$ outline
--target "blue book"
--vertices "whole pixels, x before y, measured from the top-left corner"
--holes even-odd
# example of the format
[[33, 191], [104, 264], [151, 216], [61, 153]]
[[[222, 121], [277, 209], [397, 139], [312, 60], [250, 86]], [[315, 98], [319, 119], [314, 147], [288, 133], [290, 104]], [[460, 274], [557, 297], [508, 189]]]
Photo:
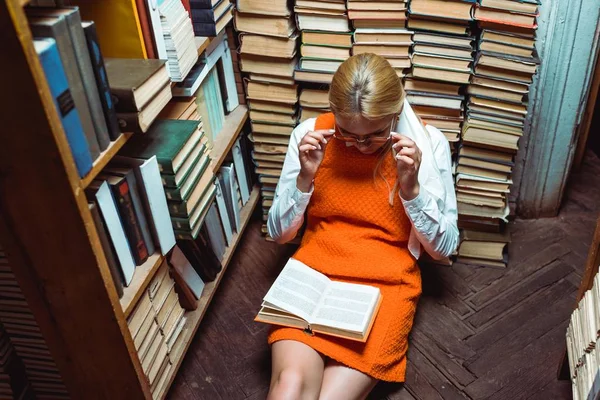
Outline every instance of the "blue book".
[[66, 137], [72, 152], [79, 175], [83, 177], [91, 170], [93, 162], [88, 147], [79, 115], [73, 101], [68, 85], [67, 80], [57, 48], [55, 40], [50, 38], [44, 39], [34, 39], [34, 45], [44, 71], [56, 107], [61, 120]]

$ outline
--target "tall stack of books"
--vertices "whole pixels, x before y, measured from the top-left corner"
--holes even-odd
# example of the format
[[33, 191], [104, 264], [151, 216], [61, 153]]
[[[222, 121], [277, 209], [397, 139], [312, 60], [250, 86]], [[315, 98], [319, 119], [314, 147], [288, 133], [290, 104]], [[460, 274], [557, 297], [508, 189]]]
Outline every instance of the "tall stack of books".
[[295, 80], [299, 82], [307, 82], [321, 84], [330, 84], [334, 73], [342, 62], [349, 58], [352, 45], [351, 40], [350, 27], [345, 2], [337, 0], [323, 1], [296, 0], [294, 9], [296, 22], [298, 29], [301, 33], [301, 57], [295, 75]]
[[148, 379], [154, 399], [161, 392], [160, 388], [165, 385], [174, 362], [174, 354], [183, 343], [179, 339], [186, 323], [185, 310], [181, 305], [175, 287], [175, 281], [171, 278], [166, 260], [160, 267], [158, 271], [141, 297], [128, 319], [128, 326], [144, 372]]
[[571, 315], [570, 322], [566, 332], [567, 349], [573, 396], [574, 400], [596, 399], [600, 394], [600, 353], [596, 346], [599, 338], [600, 324], [600, 279], [598, 274], [595, 275], [592, 288], [586, 292], [576, 308]]
[[195, 45], [194, 36], [194, 30], [188, 12], [183, 6], [181, 0], [166, 0], [159, 6], [160, 14], [160, 20], [165, 48], [168, 59], [168, 68], [170, 77], [173, 82], [179, 82], [183, 81], [198, 59], [198, 53]]
[[472, 73], [474, 57], [474, 37], [470, 36], [470, 23], [472, 19], [472, 1], [427, 0], [412, 0], [409, 7], [408, 27], [415, 31], [413, 37], [414, 45], [412, 57], [412, 67], [410, 75], [404, 81], [409, 100], [416, 112], [425, 123], [429, 123], [441, 130], [452, 144], [453, 154], [457, 150], [459, 138], [464, 117], [464, 88], [469, 84]]
[[[32, 390], [37, 398], [70, 399], [69, 394], [43, 336], [12, 270], [4, 252], [0, 247], [0, 324], [4, 327], [4, 331], [0, 330], [0, 394], [7, 392], [5, 373], [2, 373], [2, 366], [7, 366], [12, 354], [11, 343], [15, 354], [20, 360], [24, 368], [26, 377]], [[13, 393], [13, 395], [22, 396], [22, 393]], [[14, 398], [9, 396], [1, 396], [1, 398]], [[20, 391], [28, 391], [27, 386]], [[6, 334], [11, 339], [8, 343]]]
[[240, 70], [249, 76], [245, 80], [245, 88], [251, 123], [251, 139], [254, 143], [254, 160], [263, 194], [263, 212], [265, 219], [272, 201], [272, 194], [281, 172], [282, 163], [277, 162], [272, 159], [285, 154], [291, 133], [297, 123], [298, 88], [293, 78], [297, 60], [297, 34], [292, 14], [285, 0], [269, 1], [238, 1], [238, 7], [235, 18], [236, 27], [239, 32], [240, 52]]
[[474, 75], [467, 91], [469, 95], [467, 118], [462, 130], [462, 147], [459, 152], [457, 172], [457, 197], [459, 208], [459, 227], [487, 231], [500, 231], [509, 214], [508, 194], [512, 183], [512, 173], [519, 140], [522, 135], [526, 116], [529, 87], [537, 70], [539, 62], [535, 48], [536, 19], [539, 3], [535, 0], [494, 2], [485, 0], [475, 9], [475, 18], [482, 29], [478, 44]]
[[246, 97], [242, 75], [239, 65], [239, 55], [238, 50], [240, 46], [239, 40], [234, 28], [231, 26], [226, 27], [227, 41], [231, 54], [236, 87], [237, 95], [238, 93], [238, 100], [239, 104], [246, 104]]
[[354, 55], [364, 53], [374, 53], [386, 58], [396, 71], [399, 77], [404, 77], [411, 66], [410, 49], [413, 44], [413, 32], [404, 29], [388, 28], [357, 28], [353, 33], [354, 42], [352, 51]]

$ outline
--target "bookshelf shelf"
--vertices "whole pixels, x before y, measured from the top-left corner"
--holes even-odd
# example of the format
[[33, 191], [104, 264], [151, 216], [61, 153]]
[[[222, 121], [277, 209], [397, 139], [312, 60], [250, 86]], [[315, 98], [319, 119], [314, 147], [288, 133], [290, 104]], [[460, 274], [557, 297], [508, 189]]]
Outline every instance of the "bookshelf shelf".
[[225, 117], [225, 120], [223, 126], [214, 143], [211, 154], [213, 169], [216, 173], [220, 167], [231, 148], [248, 117], [248, 111], [247, 107], [243, 105], [239, 105], [235, 110]]
[[187, 320], [181, 334], [182, 345], [175, 349], [173, 356], [173, 367], [168, 378], [168, 384], [161, 389], [158, 398], [164, 399], [174, 379], [186, 353], [205, 313], [233, 256], [245, 229], [249, 222], [252, 214], [260, 199], [260, 191], [258, 186], [254, 186], [250, 198], [247, 204], [242, 208], [240, 217], [242, 223], [240, 232], [234, 234], [232, 239], [233, 243], [226, 251], [222, 262], [223, 268], [214, 281], [206, 284], [202, 295], [198, 302], [198, 309], [186, 313]]
[[140, 266], [136, 267], [132, 281], [129, 286], [123, 288], [123, 295], [120, 302], [126, 319], [130, 315], [141, 296], [144, 290], [148, 285], [156, 273], [163, 261], [165, 257], [159, 251], [148, 257], [148, 259]]
[[122, 133], [116, 140], [112, 142], [105, 151], [101, 153], [97, 160], [94, 163], [92, 168], [89, 172], [81, 181], [81, 187], [85, 189], [95, 178], [124, 145], [132, 134], [133, 133]]
[[198, 51], [198, 55], [201, 55], [206, 49], [209, 45], [211, 41], [211, 38], [207, 37], [197, 36], [195, 38], [195, 43]]

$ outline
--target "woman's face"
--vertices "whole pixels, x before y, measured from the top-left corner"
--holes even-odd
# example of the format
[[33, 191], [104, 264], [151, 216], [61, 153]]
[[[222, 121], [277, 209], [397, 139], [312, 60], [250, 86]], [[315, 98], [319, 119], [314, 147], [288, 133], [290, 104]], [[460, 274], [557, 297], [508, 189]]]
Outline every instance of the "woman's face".
[[395, 116], [390, 116], [375, 120], [370, 120], [361, 116], [357, 118], [344, 118], [336, 116], [336, 137], [355, 147], [363, 154], [373, 154], [383, 147], [389, 139], [391, 133], [393, 120], [395, 122]]

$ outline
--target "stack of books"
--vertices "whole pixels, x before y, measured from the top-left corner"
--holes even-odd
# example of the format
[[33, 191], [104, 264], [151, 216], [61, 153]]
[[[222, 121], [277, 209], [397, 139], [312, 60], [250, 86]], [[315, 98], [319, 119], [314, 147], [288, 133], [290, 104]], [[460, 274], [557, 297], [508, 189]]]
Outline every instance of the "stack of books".
[[406, 22], [407, 0], [399, 0], [369, 1], [363, 0], [347, 0], [348, 16], [355, 29], [360, 29], [364, 28], [368, 29], [389, 28], [405, 28]]
[[327, 83], [331, 83], [333, 75], [341, 63], [350, 57], [351, 44], [350, 27], [345, 2], [337, 0], [323, 1], [317, 1], [296, 0], [294, 9], [297, 26], [302, 35], [301, 57], [295, 75], [295, 80], [300, 82]]
[[146, 134], [132, 137], [123, 148], [119, 154], [124, 156], [146, 160], [156, 156], [160, 171], [160, 175], [164, 188], [173, 227], [177, 238], [196, 238], [200, 229], [210, 203], [214, 195], [212, 188], [215, 177], [210, 164], [210, 153], [207, 148], [207, 141], [201, 122], [188, 120], [157, 120]]
[[449, 0], [414, 0], [410, 2], [408, 25], [409, 29], [414, 30], [413, 40], [414, 44], [411, 62], [412, 66], [410, 73], [405, 79], [405, 87], [408, 97], [415, 111], [425, 123], [433, 125], [444, 133], [451, 145], [454, 169], [460, 140], [460, 135], [465, 117], [464, 108], [466, 88], [469, 84], [473, 70], [475, 37], [471, 36], [471, 28], [473, 1]]
[[172, 98], [170, 79], [166, 61], [151, 59], [146, 60], [138, 59], [107, 58], [105, 61], [107, 74], [111, 83], [110, 91], [117, 113], [119, 123], [123, 132], [146, 132], [159, 114]]
[[519, 140], [522, 135], [527, 111], [529, 87], [540, 63], [535, 48], [536, 17], [538, 10], [538, 1], [519, 2], [515, 1], [495, 2], [485, 1], [474, 11], [478, 24], [483, 28], [479, 40], [474, 72], [471, 83], [467, 91], [469, 97], [468, 101], [467, 120], [462, 129], [462, 147], [459, 153], [457, 172], [457, 199], [459, 203], [459, 227], [499, 232], [509, 214], [508, 194], [511, 186], [515, 155], [519, 148]]
[[[12, 270], [4, 252], [0, 247], [0, 325], [5, 330], [0, 329], [0, 398], [39, 398], [70, 399], [69, 394], [43, 336]], [[8, 371], [2, 369], [12, 364], [11, 369], [18, 375], [17, 360], [11, 360], [13, 352], [21, 361], [28, 385], [18, 385], [17, 379], [11, 379], [13, 390], [20, 386], [19, 393], [12, 393], [14, 397], [3, 394], [12, 388], [6, 386], [6, 375]], [[32, 397], [24, 397], [27, 395], [32, 396], [32, 391], [36, 394]], [[21, 373], [18, 378], [23, 378]]]
[[399, 77], [404, 77], [411, 66], [410, 49], [413, 44], [413, 32], [404, 29], [386, 28], [357, 28], [353, 34], [354, 42], [352, 51], [354, 55], [364, 53], [374, 53], [386, 58], [396, 71]]
[[128, 319], [128, 326], [144, 372], [148, 378], [153, 398], [161, 392], [161, 388], [166, 384], [175, 360], [173, 356], [177, 352], [178, 346], [184, 345], [179, 339], [186, 323], [185, 310], [181, 305], [175, 287], [175, 281], [171, 278], [166, 260], [161, 266], [138, 302]]
[[238, 40], [238, 36], [232, 26], [228, 26], [226, 29], [227, 41], [231, 55], [237, 94], [238, 94], [238, 103], [246, 105], [246, 97], [242, 75], [239, 65], [239, 61], [240, 59], [238, 51], [240, 44]]
[[329, 95], [328, 90], [322, 89], [316, 89], [306, 88], [301, 90], [299, 98], [300, 112], [300, 122], [310, 118], [315, 118], [324, 113], [330, 112]]
[[193, 25], [193, 29], [196, 36], [214, 37], [218, 35], [232, 19], [233, 15], [233, 5], [227, 0], [194, 0], [190, 2], [191, 14]]
[[489, 267], [496, 268], [505, 268], [508, 261], [508, 243], [510, 243], [510, 235], [508, 231], [501, 233], [494, 233], [474, 231], [465, 229], [460, 232], [460, 244], [457, 252], [458, 256], [456, 261], [463, 264]]
[[159, 114], [157, 118], [161, 120], [167, 119], [180, 120], [191, 120], [200, 122], [202, 119], [198, 112], [197, 97], [174, 97]]
[[78, 7], [66, 7], [64, 8], [26, 8], [28, 19], [32, 33], [36, 38], [34, 45], [38, 55], [56, 107], [80, 177], [85, 176], [91, 169], [93, 163], [109, 145], [111, 141], [115, 140], [120, 136], [121, 130], [117, 121], [117, 115], [109, 93], [109, 84], [102, 54], [97, 38], [95, 24], [91, 22], [82, 22]]
[[[241, 57], [240, 70], [249, 76], [244, 80], [252, 132], [250, 138], [254, 143], [255, 157], [254, 161], [277, 154], [285, 154], [291, 133], [297, 123], [298, 87], [294, 80], [294, 70], [298, 61], [297, 54], [297, 41], [298, 37], [291, 12], [285, 0], [278, 0], [274, 2], [258, 1], [239, 1], [235, 19], [236, 27], [239, 32], [240, 52]], [[257, 164], [256, 171], [262, 186], [270, 188], [275, 186], [265, 181], [278, 181], [281, 170], [280, 166]], [[263, 213], [267, 212], [271, 201], [263, 197]]]
[[168, 68], [170, 77], [173, 82], [182, 82], [198, 59], [198, 53], [195, 45], [194, 36], [194, 30], [188, 12], [183, 6], [181, 0], [165, 0], [159, 7], [161, 27], [164, 43], [168, 59]]
[[570, 322], [566, 332], [567, 349], [571, 381], [574, 400], [596, 399], [600, 394], [600, 353], [596, 346], [599, 338], [600, 324], [600, 277], [596, 274], [592, 288], [586, 292], [576, 308], [571, 315]]

